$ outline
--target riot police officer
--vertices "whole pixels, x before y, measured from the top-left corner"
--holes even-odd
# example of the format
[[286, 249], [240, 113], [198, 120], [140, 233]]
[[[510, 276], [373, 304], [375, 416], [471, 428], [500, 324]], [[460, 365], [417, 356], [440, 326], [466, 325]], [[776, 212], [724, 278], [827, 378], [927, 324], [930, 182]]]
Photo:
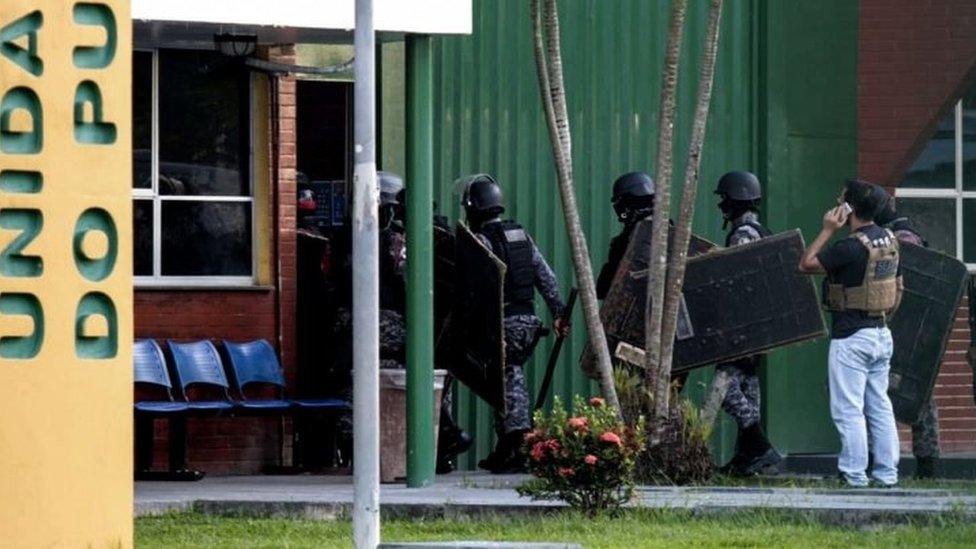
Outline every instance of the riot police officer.
[[[892, 405], [887, 393], [893, 344], [886, 319], [896, 310], [901, 298], [902, 285], [898, 241], [893, 233], [874, 224], [873, 220], [887, 195], [883, 189], [864, 181], [847, 180], [839, 205], [824, 213], [822, 230], [805, 251], [797, 267], [802, 271], [813, 274], [826, 273], [824, 292], [825, 308], [832, 313], [831, 337], [828, 362], [830, 409], [842, 445], [837, 464], [841, 478], [848, 486], [861, 487], [873, 482], [887, 488], [898, 483], [899, 440]], [[834, 233], [845, 224], [850, 227], [850, 236], [827, 246]], [[869, 444], [874, 463], [870, 481], [867, 472]], [[867, 434], [868, 424], [871, 432], [870, 440]]]
[[608, 293], [617, 270], [629, 244], [634, 229], [638, 222], [649, 218], [653, 213], [655, 190], [653, 181], [647, 173], [634, 171], [622, 175], [614, 181], [611, 202], [619, 220], [623, 225], [620, 234], [611, 239], [607, 261], [602, 268], [597, 279], [596, 290], [598, 299], [604, 299]]
[[[933, 395], [922, 408], [922, 414], [916, 423], [911, 424], [912, 436], [912, 453], [916, 460], [916, 470], [915, 477], [920, 478], [933, 478], [940, 455], [939, 442], [939, 428], [937, 408]], [[894, 198], [886, 197], [885, 202], [874, 219], [876, 225], [891, 231], [900, 242], [925, 247], [929, 245], [915, 229], [906, 216], [900, 216], [896, 210]]]
[[[765, 472], [771, 472], [783, 459], [768, 440], [761, 427], [761, 389], [757, 371], [761, 363], [759, 355], [717, 365], [717, 370], [725, 372], [729, 380], [729, 387], [722, 403], [723, 408], [737, 423], [737, 438], [735, 455], [721, 470], [728, 474], [749, 476]], [[771, 231], [759, 223], [759, 206], [762, 196], [760, 182], [754, 174], [746, 171], [733, 171], [723, 175], [719, 180], [715, 192], [721, 199], [719, 206], [724, 218], [723, 229], [731, 223], [732, 227], [726, 238], [726, 247], [746, 244], [772, 235]]]
[[531, 357], [543, 322], [535, 315], [534, 292], [539, 290], [553, 317], [556, 331], [565, 335], [569, 330], [569, 320], [563, 318], [564, 306], [555, 275], [524, 228], [517, 222], [500, 218], [505, 211], [501, 188], [490, 175], [479, 174], [460, 179], [463, 206], [470, 229], [506, 266], [504, 286], [504, 340], [505, 346], [506, 414], [496, 413], [496, 432], [499, 441], [492, 453], [478, 465], [493, 473], [515, 472], [524, 470], [524, 459], [519, 451], [523, 437], [531, 427], [531, 407], [523, 370], [524, 363]]

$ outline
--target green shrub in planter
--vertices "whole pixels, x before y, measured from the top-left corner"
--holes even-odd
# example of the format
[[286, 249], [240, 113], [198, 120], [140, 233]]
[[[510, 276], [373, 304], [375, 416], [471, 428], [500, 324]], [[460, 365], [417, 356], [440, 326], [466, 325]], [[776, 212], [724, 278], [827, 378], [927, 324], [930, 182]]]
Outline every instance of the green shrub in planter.
[[617, 419], [616, 411], [606, 405], [601, 398], [593, 398], [588, 401], [577, 395], [574, 400], [574, 415], [570, 416], [557, 396], [550, 416], [538, 410], [535, 415], [535, 429], [525, 436], [523, 451], [527, 454], [530, 472], [536, 477], [519, 487], [519, 493], [537, 499], [561, 500], [573, 507], [590, 514], [607, 510], [613, 511], [631, 499], [633, 492], [633, 477], [636, 458], [643, 448], [645, 438], [639, 434], [644, 432], [643, 418], [638, 419], [636, 427], [629, 427]]

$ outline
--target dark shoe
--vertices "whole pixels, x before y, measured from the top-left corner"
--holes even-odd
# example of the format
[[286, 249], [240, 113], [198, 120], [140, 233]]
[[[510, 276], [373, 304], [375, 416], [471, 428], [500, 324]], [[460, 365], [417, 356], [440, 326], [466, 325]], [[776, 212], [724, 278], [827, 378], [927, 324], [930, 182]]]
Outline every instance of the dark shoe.
[[498, 473], [505, 472], [513, 467], [513, 464], [521, 463], [524, 469], [524, 458], [521, 452], [521, 445], [524, 437], [525, 431], [515, 431], [504, 435], [500, 437], [494, 451], [486, 458], [479, 462], [479, 467], [493, 473]]
[[446, 457], [438, 456], [435, 472], [439, 475], [448, 474], [456, 470], [456, 456]]
[[783, 457], [773, 447], [769, 446], [765, 453], [750, 460], [742, 469], [743, 476], [771, 475], [779, 473], [779, 465], [783, 462]]
[[729, 476], [742, 476], [744, 467], [748, 462], [750, 457], [745, 451], [747, 446], [742, 429], [738, 429], [734, 455], [726, 464], [718, 468], [718, 473]]
[[442, 429], [438, 436], [438, 445], [436, 474], [446, 474], [452, 472], [456, 469], [457, 456], [467, 451], [473, 443], [473, 438], [463, 431], [455, 427], [453, 428]]
[[920, 457], [916, 459], [916, 470], [914, 475], [916, 479], [930, 479], [935, 478], [936, 474], [937, 457]]
[[889, 484], [874, 478], [869, 481], [869, 485], [871, 488], [882, 489], [891, 489], [897, 487], [897, 483], [893, 483]]

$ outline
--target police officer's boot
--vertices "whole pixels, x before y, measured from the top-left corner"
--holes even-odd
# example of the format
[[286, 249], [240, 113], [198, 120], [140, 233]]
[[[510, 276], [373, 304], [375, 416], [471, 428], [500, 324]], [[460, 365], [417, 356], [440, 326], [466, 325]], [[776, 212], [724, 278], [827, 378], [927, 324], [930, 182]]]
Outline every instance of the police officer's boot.
[[747, 446], [744, 437], [743, 431], [741, 428], [737, 430], [737, 437], [734, 449], [734, 456], [725, 464], [717, 469], [720, 474], [731, 476], [737, 476], [741, 475], [741, 470], [749, 459], [750, 456], [745, 452]]
[[514, 431], [500, 436], [494, 451], [486, 459], [479, 461], [479, 467], [494, 474], [517, 473], [525, 471], [525, 459], [521, 451], [522, 442], [526, 431]]
[[473, 443], [472, 437], [459, 428], [446, 414], [441, 413], [440, 426], [438, 437], [438, 442], [437, 463], [436, 470], [437, 474], [446, 474], [456, 470], [456, 461], [458, 455], [467, 451]]
[[776, 451], [766, 437], [758, 421], [750, 426], [742, 429], [743, 435], [746, 442], [748, 459], [741, 469], [741, 475], [746, 476], [753, 476], [761, 474], [772, 474], [778, 472], [777, 467], [783, 460], [782, 456]]
[[918, 457], [916, 460], [916, 464], [915, 479], [931, 479], [936, 477], [936, 469], [937, 457]]

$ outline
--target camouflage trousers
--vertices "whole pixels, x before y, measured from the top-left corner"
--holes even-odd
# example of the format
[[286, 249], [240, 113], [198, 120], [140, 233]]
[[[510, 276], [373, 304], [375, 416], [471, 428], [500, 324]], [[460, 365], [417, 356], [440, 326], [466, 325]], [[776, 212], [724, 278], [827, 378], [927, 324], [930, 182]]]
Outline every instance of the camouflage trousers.
[[912, 435], [912, 453], [917, 458], [938, 458], [940, 454], [939, 443], [939, 431], [937, 407], [933, 396], [926, 404], [923, 408], [921, 416], [917, 422], [911, 425]]
[[505, 372], [506, 389], [505, 396], [507, 411], [503, 414], [496, 411], [495, 429], [499, 436], [509, 433], [531, 429], [531, 403], [523, 370], [523, 366], [531, 356], [537, 342], [537, 334], [542, 325], [540, 319], [533, 315], [517, 315], [505, 318], [504, 325], [505, 355], [506, 359]]
[[723, 410], [736, 420], [739, 429], [744, 429], [756, 424], [760, 419], [761, 396], [759, 379], [757, 373], [759, 359], [751, 357], [732, 362], [719, 364], [716, 369], [726, 372], [729, 377], [729, 387], [722, 404]]
[[[404, 356], [406, 333], [404, 316], [394, 310], [382, 309], [380, 313], [379, 324], [380, 350], [380, 369], [401, 369], [405, 367]], [[343, 338], [344, 344], [350, 348], [340, 353], [342, 363], [337, 370], [343, 372], [342, 380], [337, 380], [339, 398], [349, 403], [353, 402], [352, 372], [351, 331], [351, 313], [345, 309], [338, 311], [335, 330]], [[352, 433], [352, 411], [351, 407], [339, 413], [337, 417], [337, 431], [341, 437], [351, 439]]]

